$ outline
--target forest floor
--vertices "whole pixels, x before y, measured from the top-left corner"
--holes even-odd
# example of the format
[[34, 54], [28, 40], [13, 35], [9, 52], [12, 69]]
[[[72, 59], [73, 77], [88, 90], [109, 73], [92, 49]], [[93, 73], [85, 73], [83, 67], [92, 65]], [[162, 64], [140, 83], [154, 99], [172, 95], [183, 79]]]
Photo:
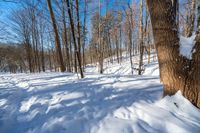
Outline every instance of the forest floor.
[[116, 63], [107, 65], [105, 63], [105, 74], [99, 75], [95, 66], [91, 65], [86, 68], [85, 79], [78, 79], [77, 74], [67, 73], [50, 72], [37, 74], [0, 74], [0, 132], [3, 133], [85, 133], [143, 133], [169, 133], [173, 132], [180, 133], [200, 133], [200, 110], [196, 108], [178, 92], [176, 95], [169, 97], [169, 96], [162, 98], [162, 86], [159, 81], [158, 66], [157, 62], [152, 62], [146, 66], [145, 73], [141, 76], [130, 75], [130, 68], [128, 60], [125, 60], [121, 65]]

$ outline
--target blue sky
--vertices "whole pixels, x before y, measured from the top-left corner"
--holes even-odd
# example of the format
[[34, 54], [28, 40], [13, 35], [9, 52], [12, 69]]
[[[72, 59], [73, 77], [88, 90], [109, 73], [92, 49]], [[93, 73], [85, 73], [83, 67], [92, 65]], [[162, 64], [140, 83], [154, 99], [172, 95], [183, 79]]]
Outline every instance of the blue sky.
[[[16, 2], [12, 3], [14, 2], [3, 2], [0, 0], [0, 21], [5, 22], [5, 24], [9, 26], [10, 22], [11, 23], [9, 19], [10, 14], [12, 10], [17, 9], [18, 9], [22, 6], [19, 1], [21, 0], [12, 0]], [[116, 9], [116, 7], [114, 5], [114, 4], [116, 1], [123, 2], [127, 3], [133, 1], [131, 0], [108, 0], [109, 3], [108, 8], [111, 9], [115, 8]], [[88, 6], [88, 9], [86, 10], [90, 10], [96, 7], [97, 11], [98, 10], [99, 2], [99, 0], [92, 0], [92, 4], [91, 2]], [[105, 4], [106, 0], [101, 0], [102, 7], [101, 8], [101, 15], [104, 15], [106, 11], [106, 7]], [[87, 22], [88, 30], [90, 30], [91, 22], [90, 24], [91, 15], [86, 17], [89, 17], [87, 18]], [[46, 3], [46, 0], [41, 0], [42, 2]], [[80, 5], [80, 8], [83, 8], [84, 5]], [[95, 12], [95, 10], [91, 10], [94, 12]], [[135, 1], [139, 1], [137, 0], [132, 0]], [[79, 0], [82, 1], [83, 3], [83, 0]], [[80, 18], [83, 19], [83, 17]], [[2, 24], [0, 25], [1, 27], [2, 25]]]
[[[9, 18], [11, 11], [15, 9], [19, 9], [22, 5], [18, 2], [21, 0], [12, 0], [16, 2], [17, 3], [9, 2], [3, 2], [0, 0], [0, 21], [5, 22], [8, 27], [7, 28], [12, 32], [10, 27], [10, 30], [9, 27], [9, 26], [11, 22], [10, 22]], [[96, 11], [92, 9], [96, 7], [97, 11], [98, 10], [99, 2], [99, 0], [92, 0], [92, 2], [88, 5], [88, 9], [86, 10], [92, 10], [92, 12], [94, 12]], [[113, 9], [114, 7], [113, 3], [117, 1], [122, 2], [128, 3], [129, 2], [133, 0], [109, 0], [109, 4], [108, 7], [109, 9]], [[107, 0], [101, 0], [102, 7], [101, 8], [101, 14], [104, 15], [106, 11], [105, 1]], [[87, 26], [88, 30], [90, 30], [91, 20], [90, 22], [91, 16], [92, 15], [88, 16], [87, 17]], [[46, 0], [40, 0], [44, 3], [44, 7], [46, 3]], [[83, 8], [84, 5], [80, 5], [80, 8]], [[83, 0], [80, 0], [80, 3], [83, 3]], [[6, 36], [1, 34], [0, 37], [1, 39], [3, 35], [4, 36]], [[2, 27], [2, 23], [0, 23], [0, 27]], [[79, 15], [83, 16], [82, 14]], [[80, 18], [83, 19], [83, 17]], [[8, 37], [3, 37], [6, 38]], [[52, 1], [53, 3], [53, 0]], [[116, 7], [115, 8], [116, 10]]]
[[11, 11], [12, 10], [18, 7], [18, 4], [9, 2], [4, 2], [0, 1], [0, 29], [2, 29], [2, 28], [6, 30], [3, 30], [3, 34], [1, 31], [0, 40], [2, 42], [9, 42], [11, 40], [10, 37], [13, 36], [8, 33], [9, 31], [11, 34], [12, 30], [11, 32], [9, 25], [10, 23], [10, 19], [9, 21], [8, 17]]
[[0, 16], [2, 21], [2, 18], [7, 18], [7, 15], [9, 15], [10, 11], [14, 9], [19, 7], [20, 4], [19, 3], [17, 4], [18, 3], [6, 2], [0, 2], [0, 14], [1, 12]]

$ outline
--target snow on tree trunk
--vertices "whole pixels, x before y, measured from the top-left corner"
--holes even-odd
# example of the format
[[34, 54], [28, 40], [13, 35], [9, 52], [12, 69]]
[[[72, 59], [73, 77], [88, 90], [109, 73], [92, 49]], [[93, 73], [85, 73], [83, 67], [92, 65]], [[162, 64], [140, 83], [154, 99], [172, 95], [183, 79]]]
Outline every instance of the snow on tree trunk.
[[171, 95], [175, 94], [180, 89], [184, 96], [192, 102], [195, 106], [200, 107], [200, 81], [199, 83], [200, 77], [200, 36], [198, 32], [196, 39], [196, 43], [194, 47], [196, 52], [192, 54], [192, 59], [189, 59], [179, 54], [179, 48], [180, 46], [179, 41], [178, 28], [176, 22], [176, 17], [175, 12], [173, 9], [173, 4], [171, 0], [147, 0], [148, 8], [150, 13], [155, 43], [158, 56], [159, 65], [161, 82], [163, 83], [164, 87], [164, 95]]

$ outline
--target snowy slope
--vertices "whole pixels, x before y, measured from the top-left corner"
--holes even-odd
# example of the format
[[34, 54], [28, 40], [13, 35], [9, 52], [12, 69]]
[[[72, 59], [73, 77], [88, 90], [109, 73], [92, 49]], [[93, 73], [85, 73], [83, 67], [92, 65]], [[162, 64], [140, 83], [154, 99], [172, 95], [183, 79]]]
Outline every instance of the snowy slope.
[[162, 98], [162, 86], [159, 81], [158, 71], [158, 67], [157, 63], [152, 61], [152, 63], [146, 66], [145, 72], [143, 76], [136, 76], [129, 75], [130, 69], [128, 60], [124, 60], [124, 62], [120, 65], [115, 62], [112, 64], [105, 65], [105, 70], [106, 74], [102, 75], [97, 74], [97, 69], [92, 66], [88, 67], [85, 79], [78, 79], [76, 74], [64, 73], [52, 73], [30, 74], [0, 74], [0, 132], [5, 133], [90, 133], [144, 133], [148, 132], [153, 133], [169, 133], [173, 132], [180, 133], [199, 133], [200, 129], [200, 111], [192, 105], [178, 92], [175, 96]]
[[[113, 56], [114, 60], [111, 64], [110, 59], [110, 58], [105, 59], [104, 62], [104, 74], [124, 75], [132, 75], [131, 71], [131, 67], [128, 53], [124, 52], [122, 55], [122, 57], [123, 61], [121, 63], [117, 63], [117, 58]], [[158, 77], [159, 72], [158, 68], [157, 57], [155, 54], [151, 54], [151, 58], [150, 59], [151, 63], [149, 65], [148, 62], [148, 58], [146, 54], [144, 56], [144, 63], [145, 71], [143, 75], [148, 75], [152, 76], [153, 75], [157, 75]], [[98, 64], [90, 64], [86, 66], [86, 71], [92, 73], [99, 73], [98, 68]], [[133, 66], [134, 68], [138, 68], [139, 56], [140, 55], [136, 55], [134, 56], [133, 57]], [[138, 74], [137, 70], [134, 70], [134, 75], [136, 75]]]

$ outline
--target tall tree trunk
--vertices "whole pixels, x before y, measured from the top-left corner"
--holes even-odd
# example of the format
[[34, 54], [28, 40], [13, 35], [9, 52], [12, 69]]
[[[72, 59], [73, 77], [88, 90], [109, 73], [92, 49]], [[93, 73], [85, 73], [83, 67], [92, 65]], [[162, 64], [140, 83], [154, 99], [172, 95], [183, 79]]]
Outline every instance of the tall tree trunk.
[[48, 48], [48, 55], [49, 59], [48, 57], [49, 61], [49, 65], [50, 73], [52, 71], [52, 67], [51, 56], [51, 50], [52, 49]]
[[[78, 47], [77, 46], [76, 42], [75, 33], [74, 22], [72, 18], [72, 14], [71, 13], [69, 0], [66, 0], [66, 1], [68, 12], [70, 23], [72, 35], [73, 38], [75, 51], [78, 62], [79, 69], [81, 76], [81, 78], [85, 78], [84, 77], [81, 65], [81, 58]], [[76, 3], [78, 6], [77, 0]], [[79, 13], [76, 15], [79, 16]], [[79, 37], [80, 39], [80, 34]]]
[[44, 54], [44, 47], [42, 42], [41, 46], [42, 45], [41, 57], [42, 67], [42, 71], [45, 72], [45, 61], [44, 57], [45, 59]]
[[200, 81], [199, 83], [200, 77], [200, 0], [198, 0], [198, 19], [197, 26], [198, 28], [196, 33], [196, 37], [195, 39], [196, 43], [192, 50], [193, 54], [192, 56], [192, 60], [190, 60], [190, 68], [186, 82], [186, 84], [184, 90], [184, 95], [195, 105], [200, 108]]
[[59, 62], [61, 72], [64, 72], [66, 70], [63, 60], [61, 49], [60, 41], [57, 28], [55, 17], [53, 12], [51, 4], [51, 0], [47, 0], [47, 2], [51, 18], [52, 24], [54, 31], [55, 41], [56, 53], [58, 64]]
[[43, 26], [45, 26], [43, 24], [45, 23], [40, 23], [40, 35], [41, 49], [42, 49], [41, 54], [41, 61], [42, 67], [42, 71], [45, 72], [45, 61], [44, 57], [45, 59], [44, 54], [44, 43], [43, 38], [44, 40], [43, 35], [43, 31], [44, 31], [42, 27]]
[[85, 56], [85, 51], [86, 37], [86, 24], [87, 10], [87, 0], [84, 0], [84, 21], [83, 34], [84, 37], [82, 49], [82, 58], [83, 64], [82, 62], [83, 66], [83, 72], [84, 70], [85, 65], [86, 67]]
[[104, 51], [103, 41], [101, 42], [102, 37], [101, 36], [101, 1], [99, 0], [99, 21], [98, 25], [99, 23], [98, 28], [98, 35], [99, 41], [98, 46], [99, 44], [98, 49], [99, 47], [98, 52], [99, 50], [98, 55], [99, 70], [100, 74], [103, 74], [103, 60], [104, 56], [102, 55], [104, 55], [103, 51], [104, 53], [103, 49]]
[[[81, 33], [80, 28], [80, 23], [79, 8], [79, 0], [76, 0], [76, 11], [77, 25], [77, 32], [78, 32], [77, 36], [78, 48], [78, 53], [80, 54], [77, 55], [78, 61], [80, 68], [82, 65], [81, 50], [81, 38], [80, 31]], [[83, 75], [83, 69], [81, 68], [80, 71], [81, 75]], [[82, 77], [84, 76], [80, 76]]]
[[71, 67], [69, 55], [69, 48], [67, 34], [67, 29], [66, 25], [65, 14], [64, 6], [63, 4], [62, 10], [63, 24], [63, 43], [65, 46], [66, 57], [67, 71], [70, 72], [71, 72]]
[[73, 71], [72, 67], [73, 65], [73, 58], [72, 45], [72, 41], [70, 28], [68, 28], [68, 33], [69, 47], [69, 56], [70, 66], [70, 70]]
[[131, 51], [134, 51], [133, 48], [134, 45], [133, 44], [132, 33], [133, 35], [133, 13], [132, 9], [128, 3], [128, 5], [130, 14], [127, 14], [129, 27], [128, 33], [129, 41], [128, 50], [129, 48], [129, 56], [131, 67], [131, 73], [133, 74], [134, 73], [133, 69], [134, 69], [132, 57], [132, 53], [135, 53]]
[[[194, 47], [196, 52], [193, 51], [192, 59], [188, 59], [184, 57], [179, 54], [179, 40], [178, 29], [176, 23], [176, 18], [175, 13], [173, 9], [173, 4], [171, 0], [147, 0], [148, 8], [150, 13], [155, 43], [158, 54], [158, 59], [159, 63], [160, 73], [161, 80], [164, 86], [164, 95], [171, 95], [175, 93], [180, 90], [186, 98], [190, 100], [195, 106], [200, 107], [200, 82], [199, 84], [200, 76], [200, 35], [198, 31], [196, 38], [196, 43]], [[200, 18], [199, 20], [198, 26], [200, 23]], [[200, 31], [200, 29], [197, 30]]]
[[139, 38], [140, 42], [139, 41], [140, 45], [139, 43], [140, 56], [139, 63], [138, 75], [142, 75], [142, 73], [143, 69], [142, 71], [143, 67], [142, 69], [143, 63], [143, 53], [144, 49], [143, 42], [143, 0], [141, 0], [140, 7], [140, 22], [139, 26], [140, 24], [139, 28], [140, 36], [140, 40]]
[[[148, 10], [146, 10], [145, 26], [144, 32], [146, 41], [146, 46], [144, 46], [146, 49], [148, 56], [148, 65], [150, 62], [151, 49], [150, 38], [150, 30], [149, 26], [150, 28], [149, 24], [150, 26], [150, 21], [148, 20], [149, 16]], [[146, 6], [147, 8], [147, 5]]]
[[119, 34], [120, 42], [119, 40], [120, 43], [119, 48], [120, 52], [119, 50], [120, 54], [120, 64], [122, 61], [122, 51], [123, 53], [122, 48], [122, 28], [121, 24], [122, 20], [120, 22], [120, 30], [119, 28], [120, 32], [120, 36]]

